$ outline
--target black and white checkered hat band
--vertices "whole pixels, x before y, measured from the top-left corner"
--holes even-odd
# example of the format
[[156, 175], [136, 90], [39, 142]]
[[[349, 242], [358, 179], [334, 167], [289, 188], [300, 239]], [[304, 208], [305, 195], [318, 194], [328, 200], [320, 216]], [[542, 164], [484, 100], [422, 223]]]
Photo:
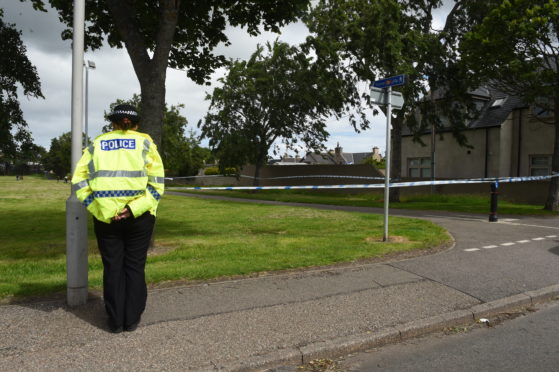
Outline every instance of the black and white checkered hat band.
[[125, 118], [127, 118], [134, 122], [138, 122], [139, 118], [138, 113], [134, 110], [129, 110], [117, 109], [111, 113], [108, 117], [111, 120], [117, 120]]
[[133, 111], [116, 110], [110, 115], [120, 115], [124, 116], [125, 115], [136, 116], [138, 115], [137, 112]]

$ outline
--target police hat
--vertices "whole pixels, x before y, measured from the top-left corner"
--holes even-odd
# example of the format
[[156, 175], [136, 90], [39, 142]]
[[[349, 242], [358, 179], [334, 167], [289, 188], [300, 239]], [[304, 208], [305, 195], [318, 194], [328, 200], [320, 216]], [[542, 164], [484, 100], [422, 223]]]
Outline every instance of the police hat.
[[122, 119], [126, 118], [130, 119], [134, 123], [138, 123], [140, 119], [135, 107], [131, 105], [125, 104], [121, 104], [123, 105], [118, 105], [114, 107], [113, 112], [108, 115], [108, 117], [112, 122], [116, 122]]

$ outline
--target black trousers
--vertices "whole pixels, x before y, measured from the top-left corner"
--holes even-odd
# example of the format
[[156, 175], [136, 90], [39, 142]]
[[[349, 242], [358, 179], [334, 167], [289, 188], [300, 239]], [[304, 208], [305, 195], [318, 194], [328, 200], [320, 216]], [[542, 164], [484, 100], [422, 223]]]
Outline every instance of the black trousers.
[[119, 221], [114, 221], [109, 224], [101, 222], [94, 218], [94, 228], [104, 267], [103, 280], [103, 288], [105, 307], [112, 327], [129, 326], [139, 321], [145, 308], [147, 297], [147, 289], [145, 281], [145, 267], [149, 245], [156, 217], [147, 212], [137, 218], [129, 218]]

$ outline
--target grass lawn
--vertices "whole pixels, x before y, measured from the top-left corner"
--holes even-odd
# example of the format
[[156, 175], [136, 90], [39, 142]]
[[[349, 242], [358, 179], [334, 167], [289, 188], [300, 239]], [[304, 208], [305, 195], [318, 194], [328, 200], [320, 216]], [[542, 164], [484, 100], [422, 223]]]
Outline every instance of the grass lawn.
[[[164, 281], [206, 279], [337, 263], [377, 257], [413, 250], [422, 250], [447, 244], [451, 239], [443, 229], [427, 221], [399, 218], [390, 218], [390, 236], [401, 238], [396, 242], [382, 243], [383, 216], [376, 215], [230, 202], [201, 200], [197, 198], [165, 195], [161, 201], [156, 228], [156, 249], [149, 257], [146, 271], [148, 283], [159, 283]], [[65, 202], [70, 192], [70, 185], [35, 177], [27, 177], [22, 181], [16, 181], [14, 177], [0, 177], [0, 298], [44, 294], [66, 290], [65, 253]], [[90, 222], [89, 237], [89, 284], [91, 288], [102, 288], [102, 265]]]
[[[220, 195], [238, 198], [304, 203], [350, 206], [383, 208], [384, 198], [382, 193], [351, 193], [351, 189], [341, 193], [307, 190], [261, 190], [255, 193], [248, 191], [239, 191], [235, 190], [227, 191], [212, 190], [204, 191], [188, 190], [187, 193], [202, 193], [212, 195]], [[402, 196], [400, 203], [390, 203], [390, 208], [398, 209], [441, 210], [457, 212], [489, 214], [490, 202], [489, 196], [469, 195], [417, 195], [415, 196]], [[497, 214], [530, 215], [559, 215], [559, 212], [544, 211], [542, 205], [516, 204], [500, 199], [498, 203], [498, 209]]]

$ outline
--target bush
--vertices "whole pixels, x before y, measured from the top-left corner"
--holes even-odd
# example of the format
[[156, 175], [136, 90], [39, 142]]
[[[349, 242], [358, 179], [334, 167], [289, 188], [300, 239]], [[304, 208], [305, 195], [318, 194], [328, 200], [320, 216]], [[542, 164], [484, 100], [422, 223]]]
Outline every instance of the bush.
[[385, 159], [383, 158], [382, 160], [378, 161], [372, 158], [373, 157], [369, 157], [362, 161], [362, 164], [368, 164], [373, 166], [378, 169], [385, 169], [386, 167]]
[[218, 167], [209, 167], [204, 170], [204, 175], [216, 175], [235, 176], [237, 175], [237, 169], [232, 167], [226, 168], [225, 169], [223, 173], [221, 172], [220, 171]]
[[204, 170], [204, 175], [217, 175], [219, 174], [219, 170], [218, 167], [209, 167]]

